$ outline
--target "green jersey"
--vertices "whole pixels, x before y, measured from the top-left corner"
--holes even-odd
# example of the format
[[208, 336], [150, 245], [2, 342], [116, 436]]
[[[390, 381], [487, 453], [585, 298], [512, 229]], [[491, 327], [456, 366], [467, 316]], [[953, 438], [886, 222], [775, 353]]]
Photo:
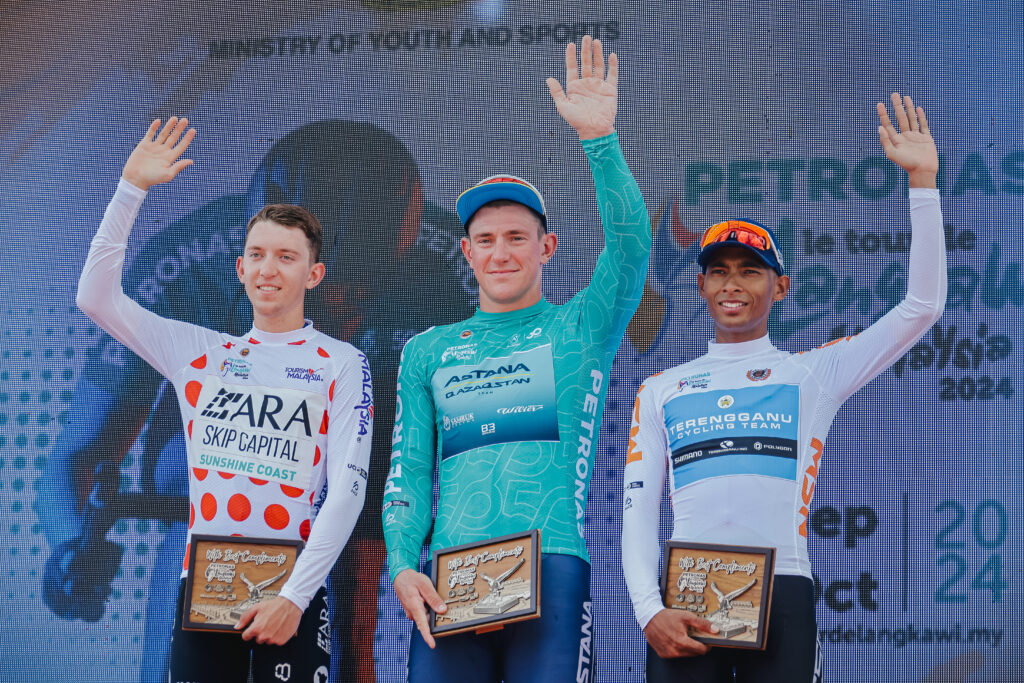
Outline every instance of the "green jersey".
[[565, 305], [555, 306], [544, 300], [524, 309], [500, 313], [479, 312], [461, 323], [434, 327], [412, 338], [404, 348], [399, 373], [391, 465], [382, 512], [392, 579], [405, 569], [418, 570], [422, 545], [431, 527], [433, 474], [438, 468], [439, 496], [431, 548], [440, 549], [520, 531], [541, 529], [542, 552], [571, 554], [590, 562], [583, 535], [583, 520], [607, 388], [608, 373], [626, 327], [639, 302], [645, 282], [652, 230], [641, 193], [623, 158], [615, 133], [582, 143], [592, 170], [606, 242], [589, 285]]

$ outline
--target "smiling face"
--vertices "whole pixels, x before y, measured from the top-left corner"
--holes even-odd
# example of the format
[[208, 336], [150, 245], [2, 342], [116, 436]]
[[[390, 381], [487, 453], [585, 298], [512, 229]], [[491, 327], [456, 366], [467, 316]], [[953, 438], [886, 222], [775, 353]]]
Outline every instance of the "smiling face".
[[468, 236], [462, 239], [462, 250], [475, 275], [480, 287], [480, 309], [486, 312], [504, 312], [521, 309], [537, 303], [541, 297], [541, 268], [551, 258], [557, 246], [557, 237], [552, 233], [545, 233], [535, 214], [527, 207], [517, 204], [498, 206], [484, 206], [473, 215], [468, 228]]
[[239, 278], [253, 307], [255, 327], [268, 332], [285, 332], [301, 328], [304, 323], [304, 301], [305, 291], [314, 287], [323, 279], [325, 265], [314, 262], [309, 241], [301, 229], [287, 227], [268, 220], [262, 220], [254, 223], [247, 236], [243, 256], [238, 258], [236, 266]]
[[767, 334], [767, 326], [772, 304], [785, 298], [790, 284], [788, 276], [778, 274], [744, 247], [725, 247], [718, 250], [708, 263], [704, 273], [698, 275], [699, 294], [707, 303], [709, 312], [715, 323], [716, 339], [717, 343], [733, 343], [755, 340]]

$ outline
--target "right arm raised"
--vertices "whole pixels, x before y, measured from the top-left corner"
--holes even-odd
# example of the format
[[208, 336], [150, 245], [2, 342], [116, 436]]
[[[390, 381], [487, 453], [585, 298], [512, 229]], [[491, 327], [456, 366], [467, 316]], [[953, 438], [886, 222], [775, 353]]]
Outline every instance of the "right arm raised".
[[133, 151], [125, 165], [122, 178], [94, 238], [80, 279], [76, 302], [81, 310], [112, 336], [137, 354], [165, 376], [175, 372], [191, 350], [209, 341], [207, 337], [216, 333], [189, 324], [165, 319], [143, 308], [124, 293], [121, 283], [128, 237], [148, 188], [156, 184], [168, 181], [193, 162], [179, 159], [195, 135], [194, 129], [182, 135], [188, 120], [172, 118], [158, 134], [159, 120], [153, 122], [146, 135]]

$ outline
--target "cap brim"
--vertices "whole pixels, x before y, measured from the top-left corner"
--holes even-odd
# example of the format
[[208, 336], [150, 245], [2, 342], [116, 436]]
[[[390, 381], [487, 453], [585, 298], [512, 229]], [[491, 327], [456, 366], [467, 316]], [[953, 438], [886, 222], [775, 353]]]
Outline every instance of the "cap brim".
[[545, 215], [544, 205], [538, 194], [527, 186], [513, 182], [492, 182], [475, 186], [462, 193], [456, 201], [456, 210], [461, 222], [465, 226], [476, 212], [485, 204], [498, 200], [509, 200], [526, 206], [541, 215]]
[[772, 261], [762, 252], [746, 244], [736, 241], [725, 241], [711, 244], [706, 247], [698, 254], [697, 263], [702, 269], [706, 268], [708, 263], [716, 252], [723, 248], [730, 247], [736, 247], [744, 249], [754, 255], [762, 262], [780, 275], [784, 273], [781, 264]]

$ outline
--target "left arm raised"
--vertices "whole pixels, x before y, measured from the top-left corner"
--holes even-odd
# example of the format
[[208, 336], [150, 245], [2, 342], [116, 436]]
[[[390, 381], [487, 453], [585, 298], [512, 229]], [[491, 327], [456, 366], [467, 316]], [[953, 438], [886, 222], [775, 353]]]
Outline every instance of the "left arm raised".
[[908, 174], [910, 181], [909, 197], [912, 237], [907, 274], [907, 291], [904, 300], [857, 336], [835, 342], [835, 353], [823, 354], [819, 362], [831, 365], [828, 373], [833, 377], [831, 392], [840, 402], [878, 375], [908, 351], [942, 315], [947, 293], [947, 271], [943, 221], [936, 182], [938, 155], [923, 109], [914, 105], [910, 97], [901, 98], [898, 93], [893, 93], [892, 100], [900, 132], [895, 131], [884, 104], [877, 103], [880, 142], [888, 158], [902, 167]]
[[576, 46], [571, 43], [565, 48], [566, 83], [565, 90], [555, 78], [548, 78], [547, 83], [559, 114], [579, 135], [591, 167], [606, 245], [600, 256], [584, 300], [581, 314], [594, 333], [594, 341], [613, 340], [616, 349], [628, 322], [638, 305], [646, 275], [651, 243], [650, 220], [640, 190], [623, 157], [614, 126], [617, 106], [618, 59], [614, 53], [609, 55], [607, 73], [601, 42], [586, 35], [582, 41], [579, 64], [576, 55]]

